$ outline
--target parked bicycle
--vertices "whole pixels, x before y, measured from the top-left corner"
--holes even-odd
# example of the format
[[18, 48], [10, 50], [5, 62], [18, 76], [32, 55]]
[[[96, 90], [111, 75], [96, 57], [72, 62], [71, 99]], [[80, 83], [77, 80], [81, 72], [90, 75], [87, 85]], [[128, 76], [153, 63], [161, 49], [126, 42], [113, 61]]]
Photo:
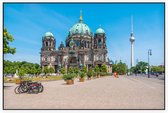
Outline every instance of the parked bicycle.
[[35, 94], [43, 92], [44, 88], [42, 84], [37, 82], [28, 81], [24, 81], [22, 82], [21, 82], [19, 86], [16, 87], [14, 91], [16, 94], [23, 93], [37, 93]]

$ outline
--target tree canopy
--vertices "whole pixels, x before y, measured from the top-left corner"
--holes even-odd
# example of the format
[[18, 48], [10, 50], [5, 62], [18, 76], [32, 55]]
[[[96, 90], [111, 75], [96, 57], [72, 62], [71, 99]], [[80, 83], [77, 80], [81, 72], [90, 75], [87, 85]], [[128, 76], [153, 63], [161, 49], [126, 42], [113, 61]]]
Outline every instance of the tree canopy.
[[14, 37], [13, 39], [12, 35], [9, 34], [6, 28], [4, 28], [3, 35], [3, 50], [4, 54], [8, 54], [8, 53], [10, 54], [14, 54], [16, 52], [16, 48], [13, 48], [9, 46], [9, 42], [13, 42], [14, 41]]
[[152, 72], [156, 73], [160, 73], [164, 72], [164, 67], [160, 66], [152, 66], [151, 69]]
[[103, 72], [107, 73], [107, 68], [105, 64], [104, 63], [101, 67], [101, 72]]
[[138, 72], [143, 73], [145, 73], [146, 69], [147, 69], [148, 63], [141, 61], [137, 63], [136, 67]]
[[64, 73], [65, 75], [66, 71], [65, 67], [62, 67], [60, 71], [63, 75]]
[[52, 67], [49, 68], [49, 73], [51, 74], [55, 72], [55, 69]]
[[12, 62], [8, 60], [4, 60], [4, 74], [12, 74], [16, 73], [16, 70], [23, 69], [25, 70], [23, 71], [27, 74], [40, 74], [41, 73], [41, 69], [40, 65], [35, 63], [30, 63], [25, 61], [19, 62], [21, 61], [16, 61]]
[[120, 75], [126, 74], [127, 70], [127, 68], [126, 64], [121, 61], [119, 63], [115, 62], [115, 64], [112, 64], [112, 71], [115, 72], [116, 72]]
[[49, 72], [49, 70], [47, 66], [45, 66], [43, 70], [43, 72], [46, 76]]

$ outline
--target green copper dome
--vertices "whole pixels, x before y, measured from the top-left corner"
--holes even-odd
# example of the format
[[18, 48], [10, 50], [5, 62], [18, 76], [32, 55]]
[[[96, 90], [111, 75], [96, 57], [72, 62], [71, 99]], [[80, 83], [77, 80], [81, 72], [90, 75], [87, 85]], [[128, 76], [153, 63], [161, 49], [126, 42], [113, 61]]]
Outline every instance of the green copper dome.
[[69, 35], [71, 36], [72, 35], [78, 34], [82, 35], [86, 34], [91, 35], [91, 31], [89, 27], [85, 24], [81, 22], [77, 23], [74, 25], [73, 26], [69, 31]]
[[69, 33], [70, 36], [78, 34], [83, 35], [91, 35], [92, 34], [90, 29], [84, 22], [83, 24], [83, 20], [82, 13], [80, 15], [79, 22], [74, 25], [70, 28]]
[[105, 32], [102, 28], [98, 28], [96, 31], [96, 34], [105, 34]]
[[53, 39], [54, 41], [54, 35], [50, 32], [46, 32], [44, 36], [44, 39]]
[[45, 35], [45, 37], [53, 37], [53, 34], [50, 32], [46, 32]]

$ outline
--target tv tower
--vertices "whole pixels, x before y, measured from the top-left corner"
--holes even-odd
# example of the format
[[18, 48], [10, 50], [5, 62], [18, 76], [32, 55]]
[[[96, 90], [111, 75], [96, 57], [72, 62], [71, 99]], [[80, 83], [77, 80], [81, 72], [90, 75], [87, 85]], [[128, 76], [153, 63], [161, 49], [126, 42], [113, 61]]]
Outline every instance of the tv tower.
[[129, 41], [131, 42], [131, 67], [135, 66], [134, 65], [134, 43], [135, 39], [133, 33], [133, 16], [131, 16], [131, 32]]

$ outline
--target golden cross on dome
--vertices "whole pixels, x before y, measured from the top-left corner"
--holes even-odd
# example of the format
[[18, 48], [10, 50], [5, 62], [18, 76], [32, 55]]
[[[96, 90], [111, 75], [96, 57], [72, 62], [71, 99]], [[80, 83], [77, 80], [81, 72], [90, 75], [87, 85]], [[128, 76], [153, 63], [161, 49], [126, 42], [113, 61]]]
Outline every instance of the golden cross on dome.
[[82, 22], [83, 20], [82, 14], [82, 10], [80, 10], [80, 17], [79, 22]]

